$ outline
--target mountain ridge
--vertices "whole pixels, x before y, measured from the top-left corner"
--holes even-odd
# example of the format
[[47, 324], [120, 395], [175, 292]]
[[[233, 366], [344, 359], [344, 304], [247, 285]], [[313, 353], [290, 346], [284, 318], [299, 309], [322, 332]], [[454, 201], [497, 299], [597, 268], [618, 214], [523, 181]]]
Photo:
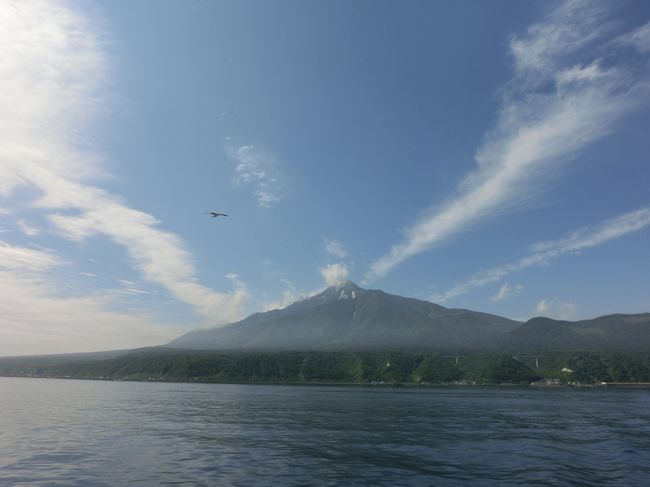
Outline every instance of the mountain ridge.
[[575, 322], [544, 317], [534, 317], [524, 323], [487, 313], [465, 309], [449, 308], [423, 300], [395, 295], [376, 289], [364, 289], [349, 280], [338, 285], [329, 287], [319, 294], [299, 300], [284, 308], [255, 313], [239, 321], [215, 328], [190, 332], [170, 342], [165, 346], [182, 349], [248, 351], [313, 350], [358, 350], [403, 349], [452, 351], [456, 350], [504, 350], [516, 352], [529, 350], [639, 350], [650, 349], [650, 313], [628, 314], [610, 314]]
[[534, 317], [512, 332], [504, 343], [504, 347], [510, 349], [541, 349], [557, 351], [582, 350], [603, 351], [642, 351], [650, 349], [650, 313], [626, 314], [619, 313], [599, 316], [595, 318], [575, 321], [560, 320], [544, 317]]
[[381, 348], [388, 346], [403, 348], [459, 348], [487, 346], [494, 346], [499, 336], [519, 326], [520, 322], [490, 314], [461, 309], [448, 308], [426, 301], [390, 294], [380, 290], [363, 289], [349, 280], [337, 286], [330, 286], [319, 294], [296, 302], [282, 309], [253, 314], [242, 320], [217, 328], [193, 331], [170, 342], [167, 346], [198, 349], [261, 350], [303, 349], [316, 350]]

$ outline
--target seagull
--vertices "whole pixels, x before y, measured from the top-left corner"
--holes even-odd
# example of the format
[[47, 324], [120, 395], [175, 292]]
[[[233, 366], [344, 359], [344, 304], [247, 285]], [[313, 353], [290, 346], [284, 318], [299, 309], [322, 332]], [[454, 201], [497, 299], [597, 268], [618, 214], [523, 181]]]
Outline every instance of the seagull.
[[212, 212], [206, 212], [203, 214], [209, 214], [214, 218], [221, 216], [223, 216], [227, 217], [228, 215], [223, 213], [211, 211]]

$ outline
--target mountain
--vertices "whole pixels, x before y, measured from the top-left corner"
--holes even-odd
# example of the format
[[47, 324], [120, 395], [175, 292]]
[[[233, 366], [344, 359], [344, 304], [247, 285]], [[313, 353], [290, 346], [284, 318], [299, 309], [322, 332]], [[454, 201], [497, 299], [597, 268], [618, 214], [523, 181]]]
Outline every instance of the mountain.
[[576, 322], [555, 320], [543, 317], [532, 318], [524, 324], [511, 332], [504, 343], [504, 347], [513, 350], [541, 350], [564, 351], [568, 350], [615, 351], [645, 351], [650, 350], [650, 312], [640, 314], [614, 314]]
[[493, 315], [462, 309], [451, 309], [425, 301], [388, 294], [380, 290], [366, 290], [348, 281], [340, 285], [330, 287], [320, 294], [297, 302], [283, 309], [254, 314], [238, 322], [217, 328], [195, 331], [182, 336], [171, 342], [166, 346], [177, 348], [226, 350], [367, 350], [384, 348], [458, 350], [492, 348], [505, 339], [508, 334], [522, 323]]

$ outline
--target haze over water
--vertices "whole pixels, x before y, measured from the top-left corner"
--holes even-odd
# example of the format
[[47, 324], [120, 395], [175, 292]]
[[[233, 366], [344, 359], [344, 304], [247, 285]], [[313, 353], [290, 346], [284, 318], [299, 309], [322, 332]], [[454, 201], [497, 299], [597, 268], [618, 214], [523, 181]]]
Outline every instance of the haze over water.
[[643, 390], [598, 389], [458, 388], [411, 388], [176, 384], [0, 378], [0, 485], [56, 486], [173, 485], [422, 485], [511, 484], [564, 485], [641, 485], [650, 475], [650, 392]]

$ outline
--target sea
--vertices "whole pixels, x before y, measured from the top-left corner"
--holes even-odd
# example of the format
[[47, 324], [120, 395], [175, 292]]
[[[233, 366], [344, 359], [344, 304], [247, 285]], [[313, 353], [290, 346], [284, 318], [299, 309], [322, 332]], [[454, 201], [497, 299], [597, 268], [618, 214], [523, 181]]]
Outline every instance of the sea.
[[630, 486], [650, 485], [650, 389], [599, 388], [314, 386], [196, 384], [13, 378], [0, 378], [0, 486], [9, 486], [366, 486], [463, 486], [467, 485]]

